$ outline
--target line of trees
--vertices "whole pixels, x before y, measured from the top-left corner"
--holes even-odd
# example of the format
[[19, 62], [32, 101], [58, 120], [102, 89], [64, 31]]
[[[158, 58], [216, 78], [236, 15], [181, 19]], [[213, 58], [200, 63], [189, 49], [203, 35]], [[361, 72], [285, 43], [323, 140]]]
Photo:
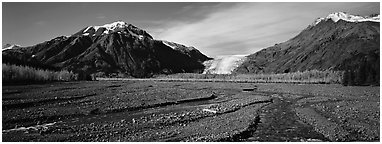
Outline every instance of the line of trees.
[[351, 69], [344, 71], [343, 80], [342, 79], [342, 84], [346, 86], [350, 86], [357, 85], [357, 86], [362, 85], [379, 85], [379, 70], [374, 70], [369, 66], [371, 65], [361, 65], [361, 66], [357, 68]]
[[351, 59], [347, 60], [343, 65], [344, 73], [342, 81], [343, 85], [379, 85], [380, 83], [380, 72], [379, 55], [379, 51], [374, 51], [376, 52], [370, 52], [366, 54], [361, 53], [357, 54]]
[[314, 83], [331, 84], [335, 83], [338, 84], [342, 83], [343, 72], [339, 71], [335, 71], [325, 70], [327, 71], [309, 70], [311, 71], [297, 72], [290, 73], [274, 74], [239, 74], [235, 75], [223, 74], [207, 74], [185, 73], [181, 73], [170, 75], [163, 75], [157, 76], [157, 78], [174, 79], [214, 79], [231, 81], [232, 80], [241, 81], [254, 82], [277, 83]]
[[22, 66], [6, 64], [2, 64], [2, 80], [3, 84], [6, 83], [29, 83], [40, 82], [61, 81], [70, 81], [77, 80], [78, 78], [78, 74], [64, 70], [58, 71], [45, 70], [31, 67], [27, 66]]
[[[239, 74], [235, 75], [227, 74], [209, 74], [187, 73], [180, 73], [169, 75], [158, 75], [154, 78], [173, 80], [178, 79], [188, 80], [197, 79], [225, 81], [255, 82], [272, 83], [310, 83], [331, 84], [356, 85], [379, 85], [379, 67], [365, 63], [356, 67], [349, 67], [348, 70], [342, 71], [338, 71], [324, 70], [326, 71], [311, 70], [302, 72], [298, 72], [277, 74]], [[22, 66], [7, 64], [2, 64], [2, 80], [3, 84], [14, 83], [31, 83], [40, 82], [63, 81], [86, 80], [84, 79], [95, 80], [95, 78], [86, 78], [90, 76], [79, 73], [70, 72], [66, 70], [57, 71], [47, 70], [26, 66]], [[91, 76], [95, 77], [99, 76], [94, 74]]]

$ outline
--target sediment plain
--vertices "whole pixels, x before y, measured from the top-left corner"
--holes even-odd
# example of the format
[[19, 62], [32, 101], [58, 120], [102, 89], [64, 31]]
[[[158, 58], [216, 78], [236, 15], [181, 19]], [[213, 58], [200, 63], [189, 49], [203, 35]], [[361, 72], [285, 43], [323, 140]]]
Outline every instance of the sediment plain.
[[142, 81], [127, 80], [123, 81], [101, 81], [62, 82], [43, 84], [21, 85], [2, 85], [2, 137], [4, 142], [13, 141], [140, 141], [247, 141], [275, 142], [294, 141], [379, 141], [380, 113], [379, 109], [380, 103], [379, 86], [369, 86], [361, 87], [330, 84], [299, 84], [265, 83], [206, 82], [176, 82], [148, 80]]

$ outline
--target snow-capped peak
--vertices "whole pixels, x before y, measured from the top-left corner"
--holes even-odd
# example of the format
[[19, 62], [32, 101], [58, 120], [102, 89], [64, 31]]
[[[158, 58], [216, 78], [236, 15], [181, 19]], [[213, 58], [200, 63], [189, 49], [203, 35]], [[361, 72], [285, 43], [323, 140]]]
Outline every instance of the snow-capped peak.
[[95, 32], [96, 31], [100, 28], [105, 28], [105, 29], [103, 33], [106, 34], [107, 34], [115, 30], [115, 29], [128, 27], [129, 25], [129, 24], [123, 21], [115, 21], [115, 22], [107, 24], [100, 26], [90, 26], [86, 28], [83, 32], [85, 35], [89, 29], [94, 28]]
[[129, 23], [127, 23], [123, 21], [116, 21], [111, 23], [99, 26], [89, 26], [87, 27], [83, 30], [78, 33], [74, 34], [77, 35], [90, 36], [90, 37], [102, 35], [109, 34], [116, 32], [119, 34], [126, 35], [130, 34], [135, 37], [136, 37], [141, 40], [145, 38], [153, 39], [152, 38], [152, 36], [151, 36], [145, 31]]
[[369, 21], [376, 22], [380, 22], [380, 16], [379, 14], [373, 17], [363, 16], [353, 15], [343, 12], [335, 12], [337, 13], [333, 13], [329, 14], [326, 18], [320, 18], [316, 19], [316, 21], [312, 24], [313, 26], [316, 25], [322, 21], [332, 20], [334, 22], [338, 22], [339, 20], [343, 20], [349, 22], [360, 22]]
[[94, 26], [94, 27], [96, 31], [100, 28], [102, 27], [107, 29], [105, 30], [112, 31], [118, 28], [123, 28], [128, 26], [128, 23], [121, 21], [117, 21], [109, 24], [107, 24], [100, 26]]

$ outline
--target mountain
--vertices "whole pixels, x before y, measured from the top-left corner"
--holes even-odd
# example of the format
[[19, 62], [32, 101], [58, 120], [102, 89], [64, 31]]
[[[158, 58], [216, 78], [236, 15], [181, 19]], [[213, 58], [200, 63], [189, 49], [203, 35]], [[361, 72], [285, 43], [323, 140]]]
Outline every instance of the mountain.
[[210, 59], [194, 48], [189, 51], [183, 51], [183, 46], [179, 44], [182, 48], [173, 48], [163, 43], [163, 41], [156, 40], [144, 30], [122, 21], [117, 21], [112, 23], [101, 26], [89, 26], [68, 37], [66, 36], [57, 37], [53, 39], [33, 46], [14, 49], [9, 49], [2, 51], [3, 59], [3, 63], [13, 63], [27, 65], [35, 65], [47, 67], [54, 69], [64, 69], [78, 73], [85, 76], [95, 73], [99, 75], [108, 75], [117, 73], [137, 77], [149, 77], [153, 75], [162, 73], [167, 74], [185, 72], [202, 72], [204, 68], [203, 61]]
[[243, 63], [244, 62], [246, 58], [245, 55], [225, 55], [223, 56], [219, 56], [211, 60], [206, 61], [204, 62], [205, 68], [205, 69], [203, 72], [203, 74], [231, 74], [233, 70]]
[[241, 66], [235, 69], [234, 73], [284, 73], [311, 70], [323, 70], [346, 71], [345, 74], [349, 74], [350, 79], [355, 80], [354, 83], [362, 84], [365, 83], [379, 83], [379, 62], [380, 30], [379, 15], [366, 17], [356, 16], [341, 12], [329, 14], [326, 18], [320, 18], [310, 25], [295, 37], [287, 41], [264, 49], [248, 56]]

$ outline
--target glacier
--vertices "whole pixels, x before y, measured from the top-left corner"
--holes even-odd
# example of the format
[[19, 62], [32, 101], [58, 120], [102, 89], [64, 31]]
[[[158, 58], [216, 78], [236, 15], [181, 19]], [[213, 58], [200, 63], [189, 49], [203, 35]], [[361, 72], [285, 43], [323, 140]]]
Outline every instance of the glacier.
[[205, 69], [203, 72], [203, 74], [231, 74], [235, 68], [236, 68], [244, 62], [246, 58], [246, 55], [225, 55], [223, 56], [218, 56], [212, 60], [207, 61], [203, 63], [205, 67]]

